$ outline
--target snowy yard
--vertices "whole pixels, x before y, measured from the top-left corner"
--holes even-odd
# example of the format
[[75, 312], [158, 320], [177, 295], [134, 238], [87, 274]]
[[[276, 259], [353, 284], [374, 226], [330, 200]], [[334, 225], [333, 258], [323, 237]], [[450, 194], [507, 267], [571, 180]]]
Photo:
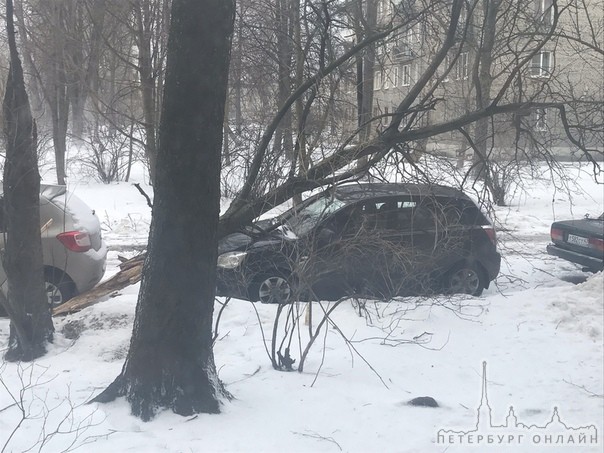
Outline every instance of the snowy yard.
[[[275, 307], [232, 299], [222, 315], [215, 355], [220, 377], [235, 398], [222, 406], [222, 415], [201, 415], [187, 419], [166, 411], [147, 424], [129, 415], [129, 407], [123, 400], [107, 405], [83, 404], [117, 377], [128, 349], [138, 285], [124, 289], [119, 295], [71, 316], [55, 319], [56, 336], [48, 354], [33, 364], [2, 364], [0, 395], [0, 450], [22, 452], [33, 446], [33, 451], [143, 452], [317, 452], [377, 452], [530, 451], [601, 452], [604, 414], [604, 275], [583, 273], [575, 266], [545, 254], [551, 221], [604, 212], [604, 188], [591, 180], [589, 172], [573, 170], [580, 185], [569, 192], [557, 190], [548, 181], [533, 181], [529, 191], [519, 191], [508, 208], [497, 208], [498, 240], [503, 259], [499, 280], [479, 298], [407, 298], [387, 304], [366, 303], [370, 318], [360, 317], [350, 302], [338, 306], [333, 318], [340, 331], [330, 326], [313, 347], [303, 373], [273, 371], [267, 354]], [[110, 249], [107, 276], [117, 272], [118, 254], [133, 254], [145, 246], [151, 214], [143, 198], [130, 183], [105, 185], [74, 181], [70, 189], [97, 211]], [[508, 436], [510, 429], [496, 428], [491, 443], [477, 437], [437, 437], [438, 430], [471, 431], [477, 427], [477, 413], [481, 399], [483, 361], [487, 364], [488, 401], [493, 426], [504, 424], [511, 405], [519, 423], [536, 426], [519, 444], [517, 431], [513, 442], [499, 442], [497, 434]], [[597, 446], [586, 429], [586, 441], [569, 429], [557, 432], [551, 440], [546, 427], [556, 407], [561, 421], [569, 428], [593, 427], [597, 432]], [[433, 396], [440, 408], [416, 407], [406, 403], [419, 396]], [[0, 349], [5, 349], [8, 338], [8, 319], [0, 319]], [[24, 405], [26, 419], [21, 423], [20, 404]], [[299, 333], [305, 345], [307, 327]], [[296, 344], [291, 356], [300, 356]], [[560, 435], [564, 443], [555, 444]]]

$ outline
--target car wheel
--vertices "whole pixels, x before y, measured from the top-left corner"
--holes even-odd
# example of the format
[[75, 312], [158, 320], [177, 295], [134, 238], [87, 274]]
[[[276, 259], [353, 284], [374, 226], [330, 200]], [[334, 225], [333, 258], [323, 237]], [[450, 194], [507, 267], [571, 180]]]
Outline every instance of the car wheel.
[[270, 275], [264, 275], [257, 279], [257, 292], [258, 300], [263, 303], [271, 303], [284, 304], [290, 302], [293, 292], [292, 287], [288, 278], [281, 274], [272, 274]]
[[484, 287], [481, 272], [475, 265], [467, 265], [465, 264], [455, 268], [448, 273], [446, 281], [446, 289], [451, 294], [468, 294], [474, 296], [479, 296], [482, 294]]
[[45, 288], [49, 305], [53, 309], [61, 305], [71, 298], [75, 296], [74, 286], [71, 280], [64, 274], [47, 270], [45, 273]]

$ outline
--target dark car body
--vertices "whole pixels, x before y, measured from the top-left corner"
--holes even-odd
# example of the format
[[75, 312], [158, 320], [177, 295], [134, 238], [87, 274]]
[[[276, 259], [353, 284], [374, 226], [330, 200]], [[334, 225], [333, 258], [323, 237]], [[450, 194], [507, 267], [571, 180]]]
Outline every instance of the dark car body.
[[439, 291], [464, 292], [477, 295], [497, 276], [500, 266], [500, 256], [496, 249], [495, 233], [489, 221], [475, 204], [462, 192], [453, 188], [435, 185], [363, 183], [338, 186], [308, 199], [275, 219], [258, 222], [244, 231], [227, 236], [219, 244], [218, 275], [218, 294], [255, 301], [284, 302], [294, 297], [298, 300], [333, 300], [344, 296], [357, 295], [385, 299], [398, 295], [417, 294]]
[[551, 226], [550, 234], [552, 243], [547, 246], [547, 253], [582, 266], [586, 270], [597, 272], [604, 269], [604, 212], [599, 218], [586, 218], [578, 220], [570, 220], [554, 222]]

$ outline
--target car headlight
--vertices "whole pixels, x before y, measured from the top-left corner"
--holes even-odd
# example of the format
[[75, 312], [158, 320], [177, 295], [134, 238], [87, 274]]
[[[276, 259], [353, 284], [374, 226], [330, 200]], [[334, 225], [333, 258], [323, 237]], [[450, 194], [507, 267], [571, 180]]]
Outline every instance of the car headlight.
[[217, 267], [222, 268], [228, 269], [232, 269], [236, 268], [240, 265], [247, 254], [246, 252], [228, 252], [218, 256], [217, 263]]

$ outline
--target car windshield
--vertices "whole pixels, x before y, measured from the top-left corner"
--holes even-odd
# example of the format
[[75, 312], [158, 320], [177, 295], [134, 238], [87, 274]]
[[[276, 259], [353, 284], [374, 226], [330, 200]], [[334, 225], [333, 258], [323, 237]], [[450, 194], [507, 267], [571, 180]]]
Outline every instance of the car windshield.
[[323, 219], [338, 210], [346, 204], [344, 201], [335, 198], [321, 197], [312, 202], [301, 209], [297, 211], [293, 210], [290, 216], [286, 218], [285, 227], [289, 229], [297, 236], [301, 236], [305, 235], [315, 228], [318, 223]]

